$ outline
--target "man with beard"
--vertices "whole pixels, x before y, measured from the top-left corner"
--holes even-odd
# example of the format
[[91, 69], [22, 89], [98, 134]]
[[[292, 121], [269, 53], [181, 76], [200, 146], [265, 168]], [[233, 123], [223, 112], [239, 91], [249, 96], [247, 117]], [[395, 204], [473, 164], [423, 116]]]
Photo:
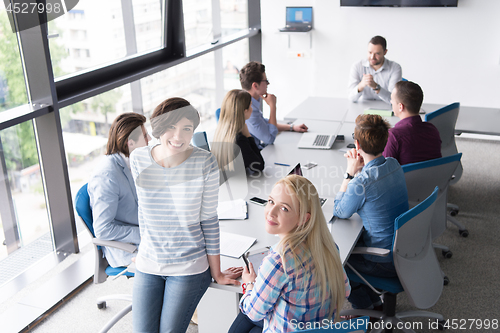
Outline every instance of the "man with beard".
[[396, 83], [402, 80], [402, 70], [399, 64], [386, 58], [387, 48], [387, 43], [384, 37], [378, 36], [374, 36], [370, 41], [368, 45], [368, 59], [360, 61], [354, 64], [351, 69], [349, 83], [349, 93], [348, 97], [350, 101], [355, 102], [359, 100], [382, 100], [390, 105], [391, 93]]

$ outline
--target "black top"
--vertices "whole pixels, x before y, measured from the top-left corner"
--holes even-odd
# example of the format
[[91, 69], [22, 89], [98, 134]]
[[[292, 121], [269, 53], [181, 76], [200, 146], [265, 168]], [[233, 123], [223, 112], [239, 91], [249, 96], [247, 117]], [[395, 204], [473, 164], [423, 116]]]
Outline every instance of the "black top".
[[241, 132], [237, 134], [236, 143], [240, 148], [243, 157], [245, 168], [249, 168], [252, 172], [258, 171], [262, 171], [264, 168], [264, 160], [260, 153], [260, 151], [255, 142], [254, 138], [244, 136]]

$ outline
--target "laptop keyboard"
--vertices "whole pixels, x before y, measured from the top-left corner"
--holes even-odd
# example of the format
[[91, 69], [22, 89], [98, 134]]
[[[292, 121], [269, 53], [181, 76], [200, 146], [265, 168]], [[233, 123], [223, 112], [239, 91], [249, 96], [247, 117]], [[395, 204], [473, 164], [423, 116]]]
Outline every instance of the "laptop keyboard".
[[314, 142], [313, 141], [313, 146], [325, 146], [327, 144], [329, 137], [329, 135], [317, 135]]

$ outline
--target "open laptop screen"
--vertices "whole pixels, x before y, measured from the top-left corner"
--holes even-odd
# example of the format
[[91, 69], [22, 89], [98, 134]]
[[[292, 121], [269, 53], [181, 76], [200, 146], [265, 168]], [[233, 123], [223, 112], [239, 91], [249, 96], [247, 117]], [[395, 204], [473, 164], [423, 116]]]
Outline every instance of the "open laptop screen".
[[307, 24], [311, 24], [312, 20], [312, 7], [287, 7], [286, 10], [286, 24], [288, 25]]

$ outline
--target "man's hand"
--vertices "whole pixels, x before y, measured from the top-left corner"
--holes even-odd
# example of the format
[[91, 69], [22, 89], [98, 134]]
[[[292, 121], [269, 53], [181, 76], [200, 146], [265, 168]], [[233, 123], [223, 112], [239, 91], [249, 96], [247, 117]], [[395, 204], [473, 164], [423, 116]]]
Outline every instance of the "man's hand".
[[276, 108], [277, 101], [277, 97], [273, 94], [266, 94], [262, 96], [262, 97], [267, 104], [272, 108]]
[[377, 87], [377, 83], [373, 80], [373, 76], [370, 74], [363, 74], [363, 78], [362, 79], [358, 85], [358, 92], [361, 92], [367, 86], [373, 89]]
[[364, 162], [363, 158], [358, 152], [355, 148], [353, 148], [343, 155], [347, 158], [347, 170], [346, 170], [350, 175], [354, 175], [360, 171], [363, 167], [364, 166]]
[[302, 125], [293, 125], [293, 131], [298, 132], [306, 132], [308, 131], [308, 127], [304, 124], [300, 124]]

